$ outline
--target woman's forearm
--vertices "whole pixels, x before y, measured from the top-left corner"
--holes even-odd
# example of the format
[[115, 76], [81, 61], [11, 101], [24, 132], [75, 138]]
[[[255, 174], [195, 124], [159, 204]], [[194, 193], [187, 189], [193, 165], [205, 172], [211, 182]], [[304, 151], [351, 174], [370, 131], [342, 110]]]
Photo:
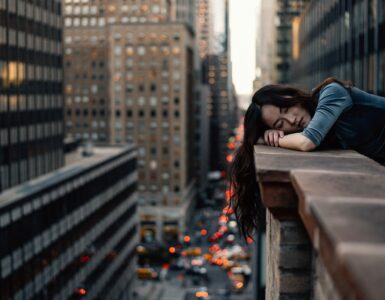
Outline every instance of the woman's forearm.
[[294, 134], [289, 134], [279, 139], [279, 147], [295, 150], [302, 151], [310, 151], [316, 148], [316, 145], [309, 139], [300, 133], [292, 133]]

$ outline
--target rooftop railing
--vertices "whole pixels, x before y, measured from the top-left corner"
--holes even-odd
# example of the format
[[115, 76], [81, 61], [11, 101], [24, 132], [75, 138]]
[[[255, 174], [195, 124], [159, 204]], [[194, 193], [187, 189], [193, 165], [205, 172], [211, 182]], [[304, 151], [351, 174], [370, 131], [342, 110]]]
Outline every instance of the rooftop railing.
[[266, 250], [267, 256], [266, 262], [267, 268], [266, 299], [384, 299], [385, 287], [385, 168], [372, 160], [353, 151], [318, 151], [306, 153], [259, 145], [255, 147], [255, 164], [262, 200], [267, 209]]

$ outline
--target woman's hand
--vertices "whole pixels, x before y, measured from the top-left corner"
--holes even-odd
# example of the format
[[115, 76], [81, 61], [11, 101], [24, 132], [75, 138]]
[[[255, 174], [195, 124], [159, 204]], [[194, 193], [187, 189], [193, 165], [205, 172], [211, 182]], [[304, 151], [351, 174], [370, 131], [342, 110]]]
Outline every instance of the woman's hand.
[[279, 139], [284, 137], [284, 132], [280, 130], [273, 129], [269, 129], [264, 132], [264, 140], [267, 145], [272, 146], [279, 147]]

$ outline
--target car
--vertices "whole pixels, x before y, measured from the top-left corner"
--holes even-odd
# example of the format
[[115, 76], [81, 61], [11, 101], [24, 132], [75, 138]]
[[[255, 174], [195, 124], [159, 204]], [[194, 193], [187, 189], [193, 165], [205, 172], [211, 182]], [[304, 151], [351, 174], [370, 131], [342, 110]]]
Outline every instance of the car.
[[228, 260], [230, 259], [227, 260], [223, 263], [222, 268], [224, 270], [229, 271], [233, 268], [235, 267], [239, 267], [240, 265], [236, 262], [232, 260]]
[[225, 242], [225, 243], [230, 244], [234, 244], [235, 240], [235, 236], [232, 234], [230, 234], [226, 237]]
[[202, 256], [198, 256], [194, 258], [191, 261], [191, 265], [194, 266], [202, 266], [204, 263], [204, 258]]
[[243, 275], [241, 274], [236, 274], [231, 271], [229, 271], [228, 274], [231, 284], [231, 289], [232, 291], [237, 293], [242, 291], [244, 289], [245, 285], [245, 279]]
[[157, 279], [159, 278], [159, 274], [153, 269], [148, 267], [138, 267], [136, 271], [137, 277], [138, 279], [145, 280], [152, 280]]
[[207, 269], [205, 267], [197, 266], [191, 266], [191, 268], [186, 269], [186, 273], [188, 274], [195, 275], [203, 276], [203, 277], [207, 276]]
[[202, 251], [200, 247], [192, 247], [187, 249], [181, 252], [182, 256], [200, 256], [202, 253]]
[[200, 287], [196, 289], [195, 294], [195, 298], [198, 299], [207, 300], [211, 299], [209, 295], [209, 293], [207, 289], [207, 287]]

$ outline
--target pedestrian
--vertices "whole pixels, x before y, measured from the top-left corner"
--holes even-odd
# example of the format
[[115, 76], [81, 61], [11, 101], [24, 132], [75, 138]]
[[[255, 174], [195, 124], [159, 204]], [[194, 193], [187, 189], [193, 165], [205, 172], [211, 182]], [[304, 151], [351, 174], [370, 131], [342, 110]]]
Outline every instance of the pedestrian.
[[231, 202], [239, 222], [244, 236], [249, 236], [260, 220], [262, 223], [264, 210], [260, 201], [251, 201], [259, 191], [256, 183], [253, 153], [253, 146], [260, 140], [264, 141], [267, 145], [302, 151], [309, 151], [324, 147], [337, 147], [343, 149], [353, 149], [385, 165], [385, 98], [368, 93], [353, 86], [351, 82], [341, 81], [331, 76], [319, 84], [311, 93], [292, 86], [275, 84], [267, 85], [256, 91], [244, 117], [244, 137], [241, 145], [237, 150], [229, 174], [230, 185], [232, 189]]

